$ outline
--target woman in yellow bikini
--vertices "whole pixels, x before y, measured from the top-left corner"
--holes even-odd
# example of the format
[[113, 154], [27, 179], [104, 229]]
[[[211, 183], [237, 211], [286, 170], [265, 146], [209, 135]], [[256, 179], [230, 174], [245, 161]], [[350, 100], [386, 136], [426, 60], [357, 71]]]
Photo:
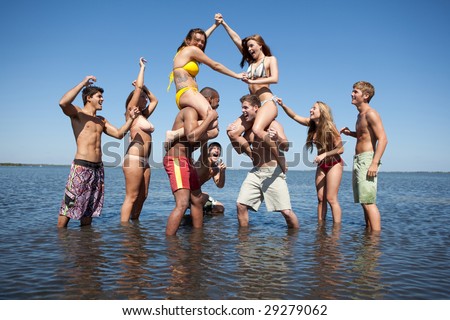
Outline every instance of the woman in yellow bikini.
[[139, 61], [140, 67], [138, 78], [132, 84], [136, 87], [129, 95], [126, 101], [126, 119], [130, 118], [130, 112], [134, 107], [138, 107], [141, 112], [139, 116], [135, 118], [130, 129], [130, 143], [123, 162], [123, 170], [125, 178], [126, 188], [126, 195], [121, 210], [121, 222], [126, 222], [130, 219], [138, 219], [140, 215], [143, 205], [147, 197], [151, 174], [148, 160], [151, 152], [152, 142], [152, 138], [151, 134], [154, 130], [153, 126], [147, 119], [153, 112], [158, 104], [158, 100], [144, 84], [145, 59], [141, 57]]
[[[287, 168], [283, 157], [279, 156], [276, 145], [270, 138], [267, 132], [269, 126], [278, 114], [274, 96], [270, 89], [270, 85], [278, 83], [278, 66], [277, 59], [271, 53], [270, 49], [266, 44], [260, 35], [254, 35], [241, 39], [239, 35], [225, 22], [222, 15], [219, 13], [215, 15], [216, 23], [222, 25], [234, 43], [242, 54], [241, 67], [244, 67], [245, 61], [249, 65], [244, 80], [248, 85], [250, 93], [258, 96], [261, 102], [261, 106], [258, 111], [252, 129], [254, 134], [269, 145], [283, 172], [286, 172]], [[233, 135], [241, 135], [246, 129], [243, 123], [240, 129], [232, 132]]]
[[[180, 110], [187, 106], [193, 107], [199, 113], [199, 119], [205, 119], [208, 111], [212, 108], [205, 97], [198, 92], [198, 86], [195, 78], [199, 72], [199, 64], [204, 64], [216, 71], [237, 79], [244, 79], [244, 73], [239, 74], [232, 71], [221, 64], [211, 59], [204, 53], [207, 42], [207, 34], [201, 29], [197, 28], [189, 31], [185, 39], [178, 49], [173, 62], [173, 70], [170, 76], [170, 83], [174, 82], [176, 87], [176, 101], [177, 105]], [[184, 135], [184, 132], [180, 131], [168, 131], [166, 134], [166, 142], [169, 142]], [[209, 34], [212, 32], [210, 27], [208, 30]]]

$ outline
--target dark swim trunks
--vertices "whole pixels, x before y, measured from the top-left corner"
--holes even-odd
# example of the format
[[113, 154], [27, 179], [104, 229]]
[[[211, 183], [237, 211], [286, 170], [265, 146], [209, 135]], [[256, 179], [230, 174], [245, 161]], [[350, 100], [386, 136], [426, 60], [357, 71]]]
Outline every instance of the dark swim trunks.
[[104, 195], [104, 168], [102, 163], [95, 163], [83, 160], [75, 159], [72, 164], [65, 190], [65, 194], [60, 207], [59, 215], [67, 216], [69, 218], [79, 220], [83, 217], [96, 217], [100, 216], [103, 207]]

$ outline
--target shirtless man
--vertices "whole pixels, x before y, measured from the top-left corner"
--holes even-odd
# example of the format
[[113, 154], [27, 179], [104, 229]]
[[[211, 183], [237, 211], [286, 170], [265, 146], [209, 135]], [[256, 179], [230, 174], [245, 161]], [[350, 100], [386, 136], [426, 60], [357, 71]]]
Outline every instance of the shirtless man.
[[[235, 149], [239, 154], [245, 152], [252, 160], [254, 167], [248, 174], [241, 187], [237, 202], [237, 216], [240, 227], [248, 227], [249, 221], [248, 209], [254, 211], [258, 210], [262, 201], [264, 200], [268, 211], [281, 212], [286, 221], [288, 228], [299, 229], [299, 223], [297, 217], [291, 208], [288, 186], [286, 182], [286, 177], [267, 143], [257, 137], [252, 131], [252, 126], [261, 103], [259, 99], [256, 95], [245, 95], [240, 99], [242, 111], [242, 115], [227, 128], [227, 133]], [[271, 122], [267, 131], [270, 138], [281, 152], [289, 151], [289, 144], [281, 124], [275, 120]], [[245, 128], [244, 133], [236, 138], [235, 131], [242, 131], [242, 126]]]
[[[119, 129], [110, 124], [105, 118], [96, 115], [97, 111], [102, 110], [104, 89], [91, 85], [97, 79], [93, 76], [87, 76], [80, 83], [66, 93], [61, 99], [59, 103], [62, 110], [70, 119], [77, 147], [75, 156], [66, 186], [63, 200], [60, 208], [57, 227], [66, 227], [70, 219], [80, 220], [81, 225], [88, 225], [92, 223], [92, 218], [100, 216], [103, 205], [104, 193], [104, 170], [102, 162], [101, 136], [103, 132], [117, 139], [122, 139], [139, 113], [138, 107], [131, 110], [130, 117], [123, 126]], [[73, 102], [82, 89], [83, 108], [73, 105]]]
[[361, 203], [365, 215], [366, 227], [371, 230], [376, 231], [381, 230], [381, 220], [380, 213], [376, 204], [377, 182], [377, 175], [379, 167], [381, 163], [381, 158], [388, 142], [381, 118], [377, 111], [370, 107], [369, 103], [375, 92], [374, 88], [369, 82], [359, 81], [354, 84], [351, 96], [353, 106], [354, 104], [359, 112], [356, 123], [356, 131], [352, 131], [347, 127], [341, 129], [341, 133], [356, 138], [355, 156], [353, 166], [353, 191], [355, 203]]
[[[225, 174], [226, 166], [220, 158], [222, 149], [221, 145], [217, 142], [211, 142], [210, 144], [204, 143], [202, 146], [201, 154], [195, 165], [201, 186], [212, 178], [215, 184], [219, 188], [223, 188], [225, 184]], [[203, 192], [203, 213], [213, 215], [225, 213], [223, 204], [213, 198], [207, 193]]]
[[203, 122], [199, 122], [199, 116], [195, 109], [191, 107], [184, 107], [177, 115], [173, 125], [172, 130], [177, 130], [184, 127], [185, 138], [172, 142], [163, 160], [164, 167], [168, 175], [171, 187], [175, 200], [175, 206], [168, 218], [166, 228], [166, 235], [175, 235], [179, 227], [185, 212], [190, 206], [193, 228], [202, 228], [203, 224], [203, 201], [202, 194], [198, 177], [192, 161], [192, 153], [196, 147], [200, 145], [201, 141], [205, 141], [216, 136], [218, 132], [212, 133], [208, 130], [211, 124], [216, 120], [218, 116], [215, 110], [208, 110], [207, 115]]

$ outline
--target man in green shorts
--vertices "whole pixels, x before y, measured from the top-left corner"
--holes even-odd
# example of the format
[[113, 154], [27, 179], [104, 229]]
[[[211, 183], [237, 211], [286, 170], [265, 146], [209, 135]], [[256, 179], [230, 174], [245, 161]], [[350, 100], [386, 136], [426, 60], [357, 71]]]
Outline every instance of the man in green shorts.
[[[299, 229], [299, 223], [297, 217], [291, 208], [289, 192], [286, 181], [286, 177], [272, 152], [268, 143], [258, 138], [252, 131], [252, 127], [259, 107], [261, 103], [259, 99], [256, 95], [245, 95], [240, 99], [241, 103], [242, 115], [227, 127], [227, 133], [235, 149], [239, 154], [243, 152], [247, 154], [252, 160], [254, 168], [248, 173], [241, 187], [237, 201], [237, 214], [240, 227], [248, 227], [249, 221], [249, 217], [248, 210], [257, 211], [264, 199], [268, 211], [280, 212], [285, 218], [288, 228]], [[274, 120], [267, 129], [268, 134], [271, 140], [274, 141], [279, 150], [283, 152], [288, 150], [289, 144], [281, 124]], [[280, 153], [281, 159], [285, 157]]]
[[381, 158], [388, 142], [381, 118], [377, 111], [370, 107], [369, 103], [375, 92], [374, 88], [369, 82], [359, 81], [353, 85], [352, 98], [352, 104], [355, 105], [359, 113], [356, 122], [356, 131], [352, 131], [347, 127], [341, 129], [341, 133], [353, 137], [357, 139], [353, 167], [353, 190], [355, 203], [361, 203], [365, 215], [366, 227], [371, 230], [376, 231], [381, 230], [381, 220], [380, 213], [376, 205], [377, 181], [377, 175], [379, 167], [381, 163]]

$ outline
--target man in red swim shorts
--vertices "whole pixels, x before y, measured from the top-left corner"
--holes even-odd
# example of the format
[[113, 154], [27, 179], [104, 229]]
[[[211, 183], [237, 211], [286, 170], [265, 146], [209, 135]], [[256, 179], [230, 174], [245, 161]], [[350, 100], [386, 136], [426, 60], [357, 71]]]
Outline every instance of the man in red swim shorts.
[[172, 142], [163, 160], [164, 167], [168, 175], [171, 187], [175, 200], [175, 207], [170, 214], [167, 222], [166, 231], [166, 235], [175, 235], [186, 211], [190, 206], [193, 228], [202, 228], [203, 224], [203, 203], [202, 194], [198, 177], [192, 161], [192, 152], [206, 140], [215, 136], [208, 136], [208, 130], [213, 122], [217, 119], [218, 115], [215, 110], [208, 110], [207, 117], [199, 126], [198, 121], [199, 117], [197, 112], [191, 107], [184, 107], [177, 115], [173, 125], [172, 130], [176, 130], [184, 127], [184, 131], [185, 135], [181, 138]]

